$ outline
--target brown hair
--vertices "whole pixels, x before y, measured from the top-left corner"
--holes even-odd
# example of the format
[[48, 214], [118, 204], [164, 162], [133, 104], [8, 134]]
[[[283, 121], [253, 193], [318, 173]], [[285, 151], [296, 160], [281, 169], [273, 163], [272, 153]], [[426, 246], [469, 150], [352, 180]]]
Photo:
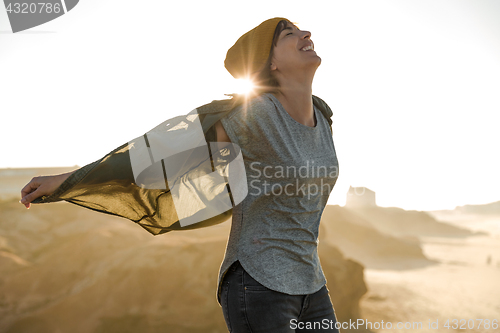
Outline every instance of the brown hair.
[[282, 31], [286, 28], [288, 21], [286, 20], [282, 20], [278, 22], [275, 30], [272, 42], [270, 53], [267, 61], [262, 70], [258, 73], [254, 79], [254, 86], [255, 84], [254, 92], [258, 95], [268, 92], [276, 92], [279, 88], [279, 83], [272, 73], [270, 69], [274, 48], [277, 45], [278, 39]]

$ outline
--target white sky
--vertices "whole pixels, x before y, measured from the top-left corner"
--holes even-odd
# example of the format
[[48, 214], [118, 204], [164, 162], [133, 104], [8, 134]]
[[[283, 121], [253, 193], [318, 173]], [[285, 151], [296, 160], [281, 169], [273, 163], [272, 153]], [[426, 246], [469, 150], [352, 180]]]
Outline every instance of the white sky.
[[233, 91], [235, 81], [222, 65], [226, 52], [241, 35], [268, 18], [282, 16], [298, 23], [299, 28], [311, 31], [316, 51], [323, 61], [315, 77], [313, 93], [324, 99], [333, 109], [333, 135], [340, 166], [340, 177], [328, 203], [343, 205], [349, 185], [368, 187], [376, 192], [378, 205], [421, 210], [446, 209], [465, 204], [479, 204], [500, 200], [499, 116], [500, 112], [500, 0], [322, 1], [176, 1], [82, 0], [73, 10], [58, 19], [22, 33], [12, 34], [4, 8], [0, 7], [0, 138], [2, 145], [0, 167], [26, 167], [84, 165], [101, 157], [118, 146], [146, 132], [166, 119], [182, 114]]

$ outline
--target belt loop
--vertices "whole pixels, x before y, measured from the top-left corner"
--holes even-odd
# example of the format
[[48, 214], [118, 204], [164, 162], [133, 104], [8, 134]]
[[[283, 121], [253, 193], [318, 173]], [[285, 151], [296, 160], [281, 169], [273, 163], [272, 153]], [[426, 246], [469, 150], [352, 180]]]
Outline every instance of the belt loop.
[[241, 267], [240, 263], [241, 262], [237, 261], [232, 264], [230, 269], [234, 272], [240, 267]]

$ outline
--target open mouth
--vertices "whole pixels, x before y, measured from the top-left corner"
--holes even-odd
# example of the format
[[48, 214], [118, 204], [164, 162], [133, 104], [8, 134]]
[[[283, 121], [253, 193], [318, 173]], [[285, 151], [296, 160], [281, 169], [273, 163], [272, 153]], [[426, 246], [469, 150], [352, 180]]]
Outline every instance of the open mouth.
[[311, 45], [307, 45], [309, 46], [306, 46], [300, 49], [302, 51], [313, 51], [314, 49], [315, 48]]

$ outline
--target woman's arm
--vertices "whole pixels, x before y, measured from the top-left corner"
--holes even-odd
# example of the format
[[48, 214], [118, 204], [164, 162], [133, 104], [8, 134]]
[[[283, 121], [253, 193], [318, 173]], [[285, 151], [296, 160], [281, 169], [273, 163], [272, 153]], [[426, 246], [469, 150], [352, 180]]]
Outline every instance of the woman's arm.
[[220, 120], [216, 123], [215, 122], [215, 126], [217, 137], [217, 142], [231, 142], [231, 141], [226, 132]]
[[69, 176], [76, 171], [72, 171], [64, 174], [49, 176], [44, 176], [34, 177], [21, 191], [21, 196], [22, 198], [20, 202], [28, 209], [29, 209], [33, 200], [44, 195], [49, 195], [53, 193]]

